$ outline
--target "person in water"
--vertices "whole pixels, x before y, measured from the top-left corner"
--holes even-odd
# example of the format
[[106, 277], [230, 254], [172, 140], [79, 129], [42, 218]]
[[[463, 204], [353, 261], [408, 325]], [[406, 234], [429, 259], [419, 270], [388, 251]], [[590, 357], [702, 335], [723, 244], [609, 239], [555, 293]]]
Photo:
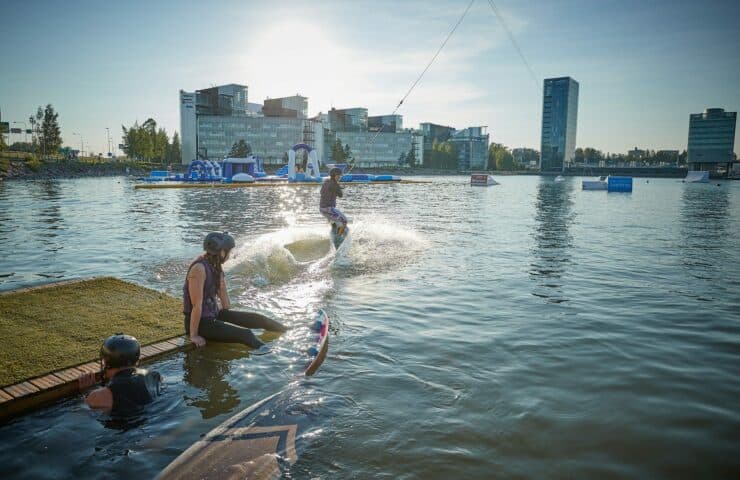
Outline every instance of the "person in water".
[[204, 253], [191, 262], [183, 288], [183, 301], [184, 327], [192, 342], [198, 347], [204, 346], [207, 340], [232, 343], [241, 343], [256, 349], [261, 347], [265, 344], [256, 337], [250, 329], [255, 328], [283, 332], [288, 329], [278, 322], [258, 313], [231, 310], [222, 265], [229, 257], [231, 250], [236, 246], [232, 236], [225, 232], [223, 233], [209, 233], [204, 240]]
[[332, 223], [337, 226], [337, 233], [342, 236], [348, 222], [344, 214], [336, 208], [336, 197], [343, 197], [343, 192], [342, 188], [339, 184], [339, 179], [342, 173], [339, 168], [334, 167], [329, 171], [330, 178], [323, 183], [320, 194], [320, 213]]
[[[116, 333], [105, 340], [100, 351], [101, 374], [103, 386], [92, 391], [85, 397], [85, 401], [91, 408], [103, 410], [115, 414], [123, 414], [135, 411], [139, 408], [153, 401], [155, 397], [159, 395], [161, 387], [161, 377], [159, 372], [138, 368], [140, 353], [140, 345], [135, 337], [121, 333]], [[79, 377], [78, 383], [80, 390], [84, 390], [96, 384], [96, 373], [88, 373]]]

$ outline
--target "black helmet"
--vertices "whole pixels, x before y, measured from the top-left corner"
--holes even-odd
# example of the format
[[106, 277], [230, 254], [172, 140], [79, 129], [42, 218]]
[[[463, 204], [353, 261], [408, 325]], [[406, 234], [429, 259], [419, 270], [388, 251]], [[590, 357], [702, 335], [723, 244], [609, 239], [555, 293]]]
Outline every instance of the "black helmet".
[[121, 333], [116, 333], [105, 340], [101, 348], [100, 353], [101, 357], [105, 362], [106, 367], [113, 368], [117, 368], [135, 366], [139, 359], [140, 355], [140, 345], [138, 341], [135, 337]]
[[218, 232], [214, 232], [207, 235], [204, 241], [203, 247], [206, 252], [212, 255], [217, 255], [222, 250], [229, 251], [235, 247], [235, 242], [232, 236], [227, 232], [220, 233]]
[[341, 176], [342, 172], [341, 168], [335, 167], [331, 169], [330, 168], [329, 175], [332, 176]]

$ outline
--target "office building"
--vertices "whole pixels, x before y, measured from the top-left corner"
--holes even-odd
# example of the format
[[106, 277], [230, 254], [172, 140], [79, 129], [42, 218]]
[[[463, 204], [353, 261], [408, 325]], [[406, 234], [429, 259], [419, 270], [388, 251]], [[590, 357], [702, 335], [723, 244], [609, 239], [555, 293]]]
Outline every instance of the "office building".
[[687, 159], [689, 170], [717, 171], [719, 169], [729, 172], [732, 168], [737, 112], [726, 112], [721, 108], [707, 108], [704, 113], [690, 114]]
[[392, 115], [368, 116], [368, 130], [375, 132], [380, 131], [388, 133], [395, 133], [403, 130], [402, 115], [396, 114]]
[[487, 168], [489, 135], [485, 131], [487, 127], [483, 126], [477, 126], [475, 127], [468, 127], [464, 129], [456, 131], [449, 139], [455, 148], [458, 158], [458, 171], [483, 170]]
[[578, 82], [569, 77], [544, 79], [541, 143], [540, 172], [547, 174], [558, 174], [564, 171], [567, 165], [573, 162], [575, 153], [579, 86]]
[[357, 108], [340, 109], [332, 108], [328, 113], [329, 129], [336, 132], [344, 132], [349, 131], [360, 132], [368, 130], [368, 109], [359, 107]]
[[266, 99], [262, 108], [263, 115], [267, 117], [274, 117], [297, 118], [304, 119], [308, 117], [308, 98], [297, 94], [294, 96], [277, 98], [273, 99]]
[[275, 100], [268, 109], [272, 114], [279, 113], [287, 116], [267, 116], [264, 112], [264, 106], [248, 102], [248, 90], [246, 86], [230, 84], [191, 92], [180, 91], [181, 137], [182, 164], [188, 164], [196, 158], [216, 160], [224, 158], [229, 152], [234, 143], [243, 140], [250, 144], [254, 153], [262, 157], [266, 163], [280, 163], [288, 149], [297, 143], [307, 143], [318, 150], [320, 159], [323, 154], [323, 129], [321, 122], [306, 119], [307, 105], [307, 98], [298, 96]]

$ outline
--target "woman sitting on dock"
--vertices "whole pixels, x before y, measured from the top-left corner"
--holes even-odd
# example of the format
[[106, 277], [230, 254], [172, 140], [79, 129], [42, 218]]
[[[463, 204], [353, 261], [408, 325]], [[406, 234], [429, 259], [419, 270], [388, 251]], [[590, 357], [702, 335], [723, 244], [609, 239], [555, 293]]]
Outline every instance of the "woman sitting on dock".
[[229, 310], [230, 305], [222, 265], [228, 259], [230, 252], [235, 246], [234, 238], [225, 232], [208, 234], [204, 241], [204, 253], [193, 261], [189, 267], [183, 289], [184, 327], [192, 342], [198, 347], [204, 346], [207, 340], [232, 343], [241, 343], [253, 348], [259, 348], [265, 344], [252, 333], [250, 327], [282, 332], [288, 330], [282, 324], [258, 313]]

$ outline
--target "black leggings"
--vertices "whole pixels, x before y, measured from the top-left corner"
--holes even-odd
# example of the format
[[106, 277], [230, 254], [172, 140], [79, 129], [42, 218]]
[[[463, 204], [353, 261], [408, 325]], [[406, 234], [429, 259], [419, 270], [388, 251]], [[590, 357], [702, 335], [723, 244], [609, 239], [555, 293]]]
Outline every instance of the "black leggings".
[[[253, 312], [246, 312], [221, 309], [216, 318], [201, 318], [198, 329], [198, 334], [207, 340], [229, 343], [242, 343], [255, 349], [265, 344], [252, 333], [251, 328], [258, 328], [273, 331], [285, 331], [286, 329], [282, 324], [263, 315]], [[185, 332], [190, 335], [190, 315], [186, 313], [184, 320]]]

